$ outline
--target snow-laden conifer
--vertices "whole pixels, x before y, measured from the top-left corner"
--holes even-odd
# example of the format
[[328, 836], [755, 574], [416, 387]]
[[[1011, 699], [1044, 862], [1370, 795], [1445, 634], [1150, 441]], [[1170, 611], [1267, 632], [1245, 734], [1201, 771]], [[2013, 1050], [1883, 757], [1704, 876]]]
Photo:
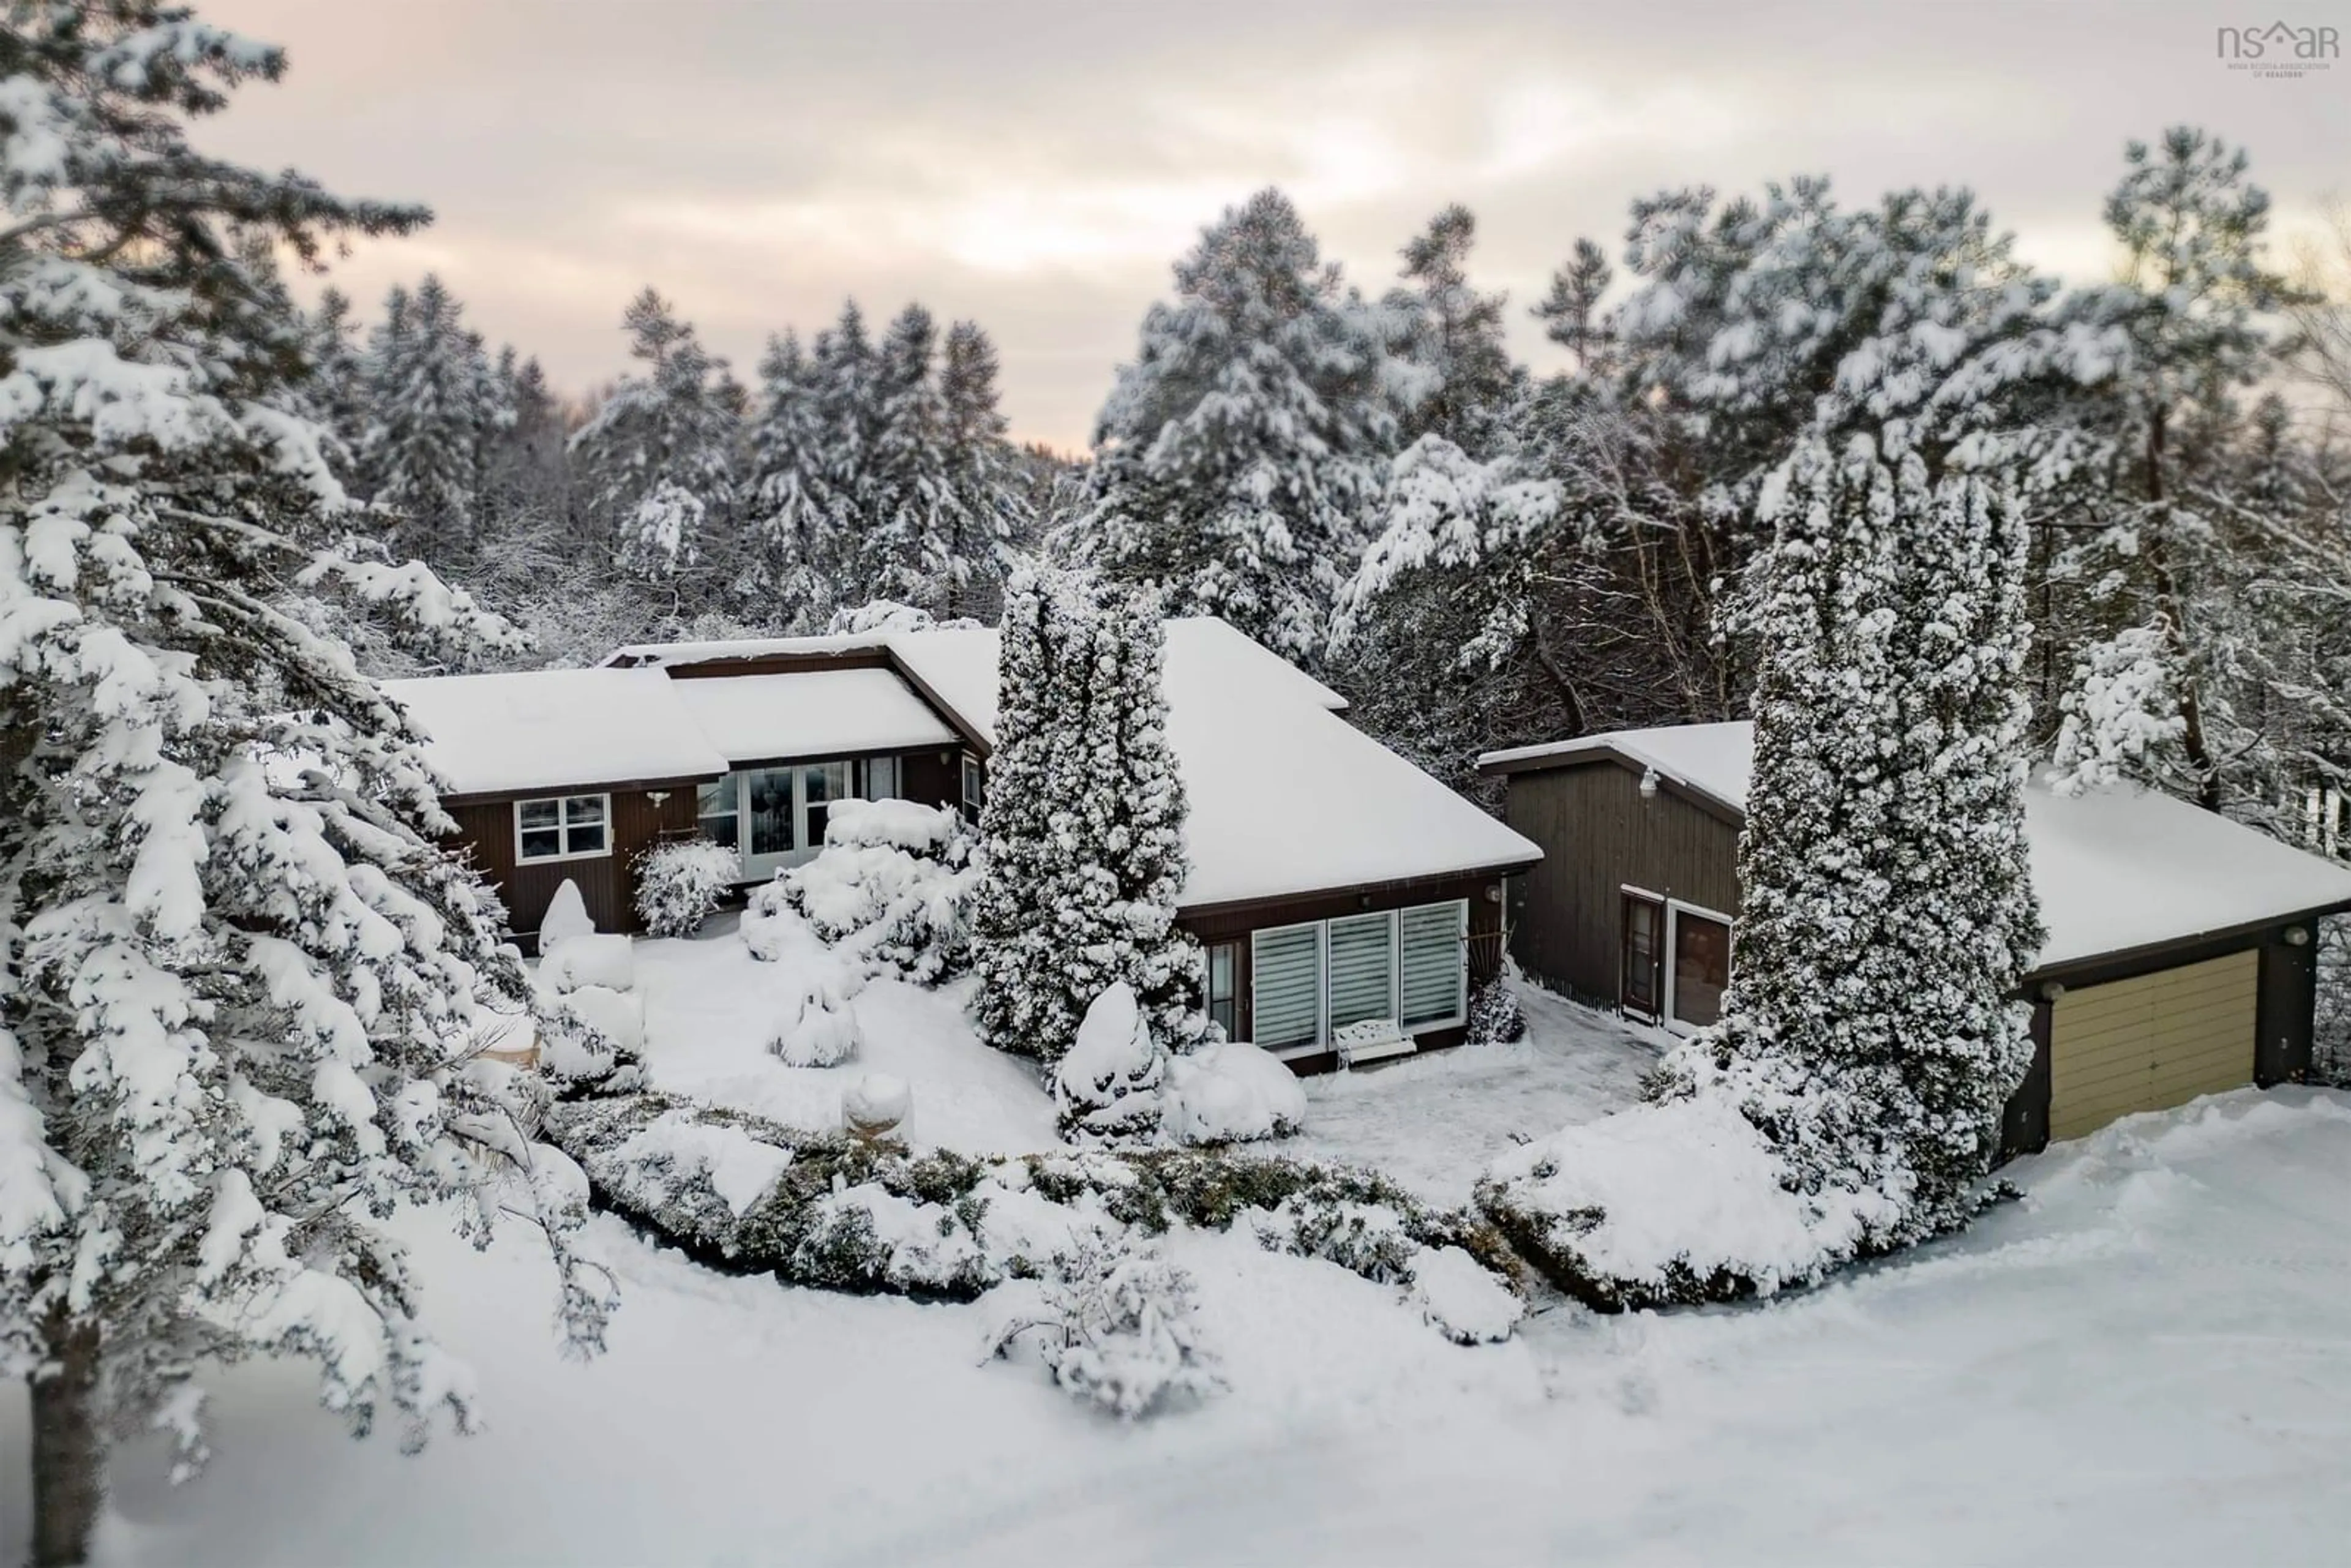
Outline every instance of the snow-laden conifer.
[[711, 353], [669, 303], [648, 287], [623, 313], [632, 356], [644, 363], [643, 373], [623, 380], [591, 420], [571, 437], [570, 451], [582, 474], [590, 516], [610, 532], [617, 559], [632, 570], [656, 577], [675, 575], [734, 547], [726, 532], [736, 500], [735, 447], [740, 417], [740, 389], [726, 376], [726, 361]]
[[[315, 1358], [326, 1404], [360, 1428], [389, 1414], [420, 1436], [438, 1411], [467, 1420], [472, 1385], [430, 1339], [403, 1252], [375, 1223], [404, 1199], [448, 1199], [462, 1228], [485, 1241], [501, 1201], [537, 1209], [561, 1263], [563, 1325], [575, 1344], [597, 1340], [604, 1304], [561, 1240], [582, 1197], [576, 1168], [521, 1134], [509, 1071], [470, 1059], [528, 993], [480, 884], [434, 844], [450, 828], [413, 734], [340, 645], [316, 638], [283, 606], [295, 596], [346, 589], [417, 636], [463, 636], [482, 618], [427, 573], [304, 549], [342, 498], [288, 373], [302, 363], [304, 323], [251, 272], [234, 235], [264, 235], [306, 262], [339, 235], [413, 229], [419, 210], [337, 199], [296, 174], [263, 175], [193, 152], [183, 123], [223, 107], [240, 80], [279, 76], [284, 56], [150, 0], [19, 8], [0, 40], [0, 183], [9, 229], [0, 246], [0, 465], [13, 505], [0, 510], [0, 1366], [32, 1378], [36, 1561], [74, 1563], [87, 1551], [110, 1435], [152, 1422], [176, 1434], [183, 1469], [204, 1458], [197, 1377], [209, 1362], [260, 1352]], [[528, 1171], [528, 1194], [492, 1194], [507, 1171]]]

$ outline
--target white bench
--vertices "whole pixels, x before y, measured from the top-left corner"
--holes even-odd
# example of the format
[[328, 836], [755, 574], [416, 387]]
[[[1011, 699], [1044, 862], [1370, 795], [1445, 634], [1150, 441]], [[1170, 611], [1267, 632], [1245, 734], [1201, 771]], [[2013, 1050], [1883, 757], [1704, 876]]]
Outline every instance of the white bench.
[[1395, 1019], [1369, 1019], [1335, 1029], [1332, 1035], [1333, 1046], [1342, 1066], [1350, 1068], [1357, 1064], [1416, 1052], [1417, 1041], [1404, 1032]]

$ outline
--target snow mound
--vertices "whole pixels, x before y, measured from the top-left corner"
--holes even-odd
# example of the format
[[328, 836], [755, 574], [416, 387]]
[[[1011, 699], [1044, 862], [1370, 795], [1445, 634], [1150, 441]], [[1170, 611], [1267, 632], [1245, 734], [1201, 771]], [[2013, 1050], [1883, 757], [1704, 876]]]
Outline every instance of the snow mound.
[[599, 935], [591, 933], [565, 936], [549, 945], [542, 936], [540, 980], [561, 994], [590, 986], [625, 992], [634, 988], [633, 949], [630, 937], [618, 935]]
[[1303, 1129], [1308, 1103], [1303, 1085], [1289, 1067], [1267, 1052], [1247, 1042], [1225, 1042], [1169, 1058], [1163, 1128], [1178, 1142], [1192, 1145], [1257, 1140], [1290, 1135]]
[[844, 1094], [842, 1103], [843, 1121], [853, 1133], [882, 1133], [901, 1126], [912, 1111], [912, 1088], [902, 1079], [888, 1073], [868, 1073]]
[[1751, 1123], [1723, 1096], [1702, 1094], [1680, 1101], [1641, 1105], [1515, 1149], [1496, 1161], [1479, 1188], [1479, 1204], [1520, 1250], [1569, 1293], [1606, 1311], [1745, 1296], [1814, 1282], [1829, 1269], [1857, 1255], [1872, 1228], [1893, 1218], [1884, 1197], [1828, 1186], [1811, 1196], [1788, 1188], [1783, 1161]]
[[554, 945], [568, 939], [594, 934], [595, 926], [586, 910], [583, 896], [576, 882], [568, 878], [562, 882], [550, 900], [538, 932], [539, 952], [545, 956]]
[[1499, 1343], [1509, 1339], [1525, 1312], [1525, 1301], [1459, 1247], [1423, 1248], [1411, 1260], [1413, 1281], [1409, 1299], [1418, 1307], [1425, 1321], [1459, 1344]]

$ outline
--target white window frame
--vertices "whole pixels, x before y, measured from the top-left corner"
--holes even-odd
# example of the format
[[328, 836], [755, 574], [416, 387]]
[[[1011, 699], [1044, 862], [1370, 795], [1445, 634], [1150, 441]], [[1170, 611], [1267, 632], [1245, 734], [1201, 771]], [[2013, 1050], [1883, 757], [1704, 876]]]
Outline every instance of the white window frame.
[[985, 787], [981, 761], [975, 754], [966, 751], [959, 754], [958, 780], [958, 798], [961, 810], [967, 821], [976, 827], [980, 821], [984, 801]]
[[[1659, 1026], [1676, 1034], [1687, 1036], [1707, 1026], [1683, 1021], [1674, 1010], [1677, 989], [1678, 942], [1678, 922], [1684, 912], [1722, 925], [1729, 933], [1735, 927], [1734, 917], [1722, 912], [1667, 896], [1663, 899], [1666, 907], [1659, 1021]], [[1726, 957], [1726, 993], [1732, 972]]]
[[[869, 757], [862, 759], [860, 768], [864, 799], [868, 800], [903, 799], [904, 765], [902, 758], [893, 753]], [[875, 792], [873, 775], [877, 767], [887, 768], [890, 779], [890, 792], [885, 795]]]
[[[1469, 911], [1468, 899], [1453, 899], [1338, 916], [1329, 919], [1252, 929], [1248, 935], [1251, 945], [1250, 966], [1251, 1037], [1256, 1036], [1258, 968], [1255, 947], [1257, 937], [1312, 927], [1316, 932], [1317, 998], [1316, 1037], [1300, 1045], [1264, 1049], [1278, 1059], [1285, 1061], [1327, 1054], [1333, 1050], [1331, 987], [1331, 925], [1335, 922], [1385, 917], [1389, 943], [1387, 1017], [1404, 1036], [1414, 1037], [1467, 1025], [1470, 988], [1468, 968]], [[1459, 937], [1459, 1009], [1451, 1017], [1408, 1025], [1401, 1019], [1403, 915], [1413, 911], [1439, 908], [1455, 909]]]
[[[517, 799], [512, 808], [516, 865], [541, 865], [611, 857], [613, 852], [614, 829], [610, 792], [582, 791], [570, 794]], [[524, 849], [523, 810], [526, 806], [553, 802], [559, 810], [556, 830], [564, 852], [554, 855], [528, 855]], [[568, 808], [570, 801], [595, 799], [601, 801], [604, 845], [597, 850], [574, 852], [569, 849], [572, 827]], [[549, 831], [545, 827], [529, 830], [537, 833]]]

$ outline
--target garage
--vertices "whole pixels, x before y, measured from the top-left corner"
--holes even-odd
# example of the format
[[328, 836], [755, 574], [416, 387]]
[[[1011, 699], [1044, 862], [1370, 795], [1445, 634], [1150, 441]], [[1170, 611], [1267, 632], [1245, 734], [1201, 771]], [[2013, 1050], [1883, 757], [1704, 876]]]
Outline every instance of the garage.
[[2254, 1078], [2261, 966], [2258, 951], [2249, 950], [2133, 977], [2066, 991], [2055, 1000], [2051, 1024], [2050, 1136], [2061, 1139], [2081, 1136], [2125, 1114], [2175, 1107], [2198, 1097], [2251, 1083]]

